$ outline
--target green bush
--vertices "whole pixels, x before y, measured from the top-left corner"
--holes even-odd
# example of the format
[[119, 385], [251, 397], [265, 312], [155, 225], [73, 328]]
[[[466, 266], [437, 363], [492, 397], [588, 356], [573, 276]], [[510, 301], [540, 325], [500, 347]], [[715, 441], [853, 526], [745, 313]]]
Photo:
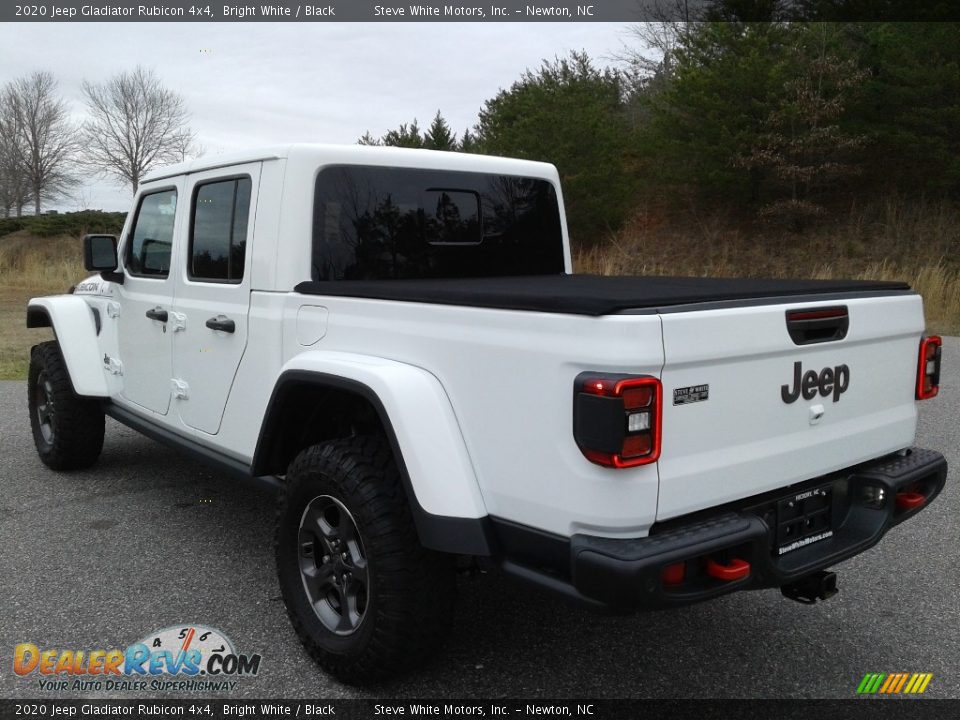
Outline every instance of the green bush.
[[0, 237], [7, 234], [23, 229], [24, 223], [22, 219], [16, 218], [11, 218], [7, 219], [0, 219]]
[[50, 237], [60, 235], [67, 235], [78, 237], [91, 233], [119, 234], [122, 229], [126, 214], [121, 212], [105, 212], [98, 210], [86, 210], [77, 212], [52, 215], [31, 216], [18, 218], [0, 219], [0, 237], [23, 229], [37, 237]]

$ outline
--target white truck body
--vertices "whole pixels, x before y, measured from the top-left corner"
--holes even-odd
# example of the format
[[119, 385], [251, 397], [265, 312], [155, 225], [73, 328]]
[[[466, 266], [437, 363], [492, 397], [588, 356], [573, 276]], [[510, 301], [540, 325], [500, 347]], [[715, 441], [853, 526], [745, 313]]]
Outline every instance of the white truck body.
[[[437, 406], [456, 418], [459, 437], [435, 444], [420, 465], [415, 487], [426, 511], [465, 518], [492, 515], [566, 536], [585, 531], [613, 537], [644, 535], [654, 522], [755, 494], [909, 447], [916, 433], [914, 385], [917, 346], [924, 329], [921, 299], [915, 295], [850, 300], [851, 333], [842, 343], [798, 349], [783, 332], [785, 309], [836, 304], [819, 300], [667, 314], [590, 317], [349, 298], [319, 298], [289, 292], [307, 277], [313, 180], [323, 165], [356, 163], [482, 171], [487, 168], [559, 182], [554, 167], [540, 163], [385, 148], [306, 147], [255, 152], [256, 162], [202, 159], [154, 173], [143, 181], [137, 197], [170, 187], [187, 199], [203, 181], [245, 173], [254, 178], [247, 248], [249, 273], [236, 285], [191, 281], [182, 262], [164, 279], [127, 277], [123, 285], [88, 277], [75, 293], [100, 310], [104, 325], [96, 353], [122, 362], [123, 374], [78, 363], [77, 376], [96, 375], [79, 391], [104, 396], [159, 425], [250, 464], [275, 380], [287, 369], [329, 367], [368, 379], [389, 371], [359, 367], [364, 359], [389, 360], [424, 370], [437, 382], [434, 404], [397, 402], [398, 427], [425, 428]], [[709, 384], [714, 394], [707, 403], [665, 407], [662, 457], [657, 464], [615, 473], [586, 461], [570, 438], [571, 374], [586, 370], [625, 370], [660, 377], [669, 388]], [[810, 427], [807, 404], [783, 405], [779, 392], [797, 358], [816, 369], [845, 362], [857, 375], [840, 403], [827, 402], [818, 427]], [[170, 309], [180, 324], [168, 333], [142, 315], [155, 305]], [[180, 203], [172, 257], [183, 257], [189, 206]], [[220, 313], [237, 321], [237, 332], [229, 335], [206, 329], [202, 321]], [[411, 459], [423, 454], [413, 436], [404, 445]], [[178, 397], [173, 381], [187, 385], [187, 397]], [[460, 445], [442, 460], [437, 449]], [[122, 235], [128, 237], [135, 216], [131, 212]], [[111, 302], [124, 309], [111, 318]]]
[[[486, 302], [484, 286], [456, 281], [424, 286], [424, 298], [392, 296], [383, 281], [374, 290], [340, 291], [336, 279], [319, 282], [314, 240], [333, 221], [314, 205], [319, 179], [327, 168], [384, 168], [491, 174], [548, 183], [559, 207], [557, 276], [572, 273], [558, 172], [549, 164], [471, 155], [381, 148], [298, 145], [204, 159], [154, 172], [141, 183], [120, 239], [117, 270], [86, 278], [69, 295], [31, 299], [28, 323], [53, 325], [77, 395], [102, 398], [108, 415], [252, 475], [284, 475], [296, 443], [288, 426], [276, 431], [293, 379], [361, 395], [379, 412], [405, 476], [422, 543], [439, 550], [494, 556], [518, 576], [606, 602], [633, 598], [633, 591], [590, 592], [591, 578], [647, 574], [652, 543], [665, 543], [678, 523], [704, 538], [693, 561], [677, 538], [643, 581], [682, 587], [684, 574], [717, 548], [751, 556], [760, 588], [785, 584], [873, 545], [887, 528], [916, 511], [894, 508], [893, 496], [919, 495], [923, 505], [938, 493], [946, 473], [942, 458], [915, 453], [904, 471], [917, 426], [918, 360], [924, 328], [921, 298], [900, 285], [801, 286], [781, 293], [776, 285], [725, 285], [716, 297], [696, 296], [697, 281], [662, 282], [667, 294], [632, 307], [627, 300], [644, 282], [622, 283], [605, 311], [585, 287], [553, 278], [561, 296], [553, 306], [549, 288], [530, 301], [522, 277], [507, 285], [515, 300]], [[655, 413], [657, 451], [633, 467], [599, 465], [576, 431], [584, 375], [645, 378], [663, 394]], [[191, 249], [204, 192], [216, 181], [234, 189], [230, 232], [242, 234], [242, 274], [213, 282], [192, 277]], [[837, 507], [829, 530], [800, 542], [786, 565], [775, 557], [785, 546], [780, 496], [818, 494], [831, 482]], [[146, 269], [157, 241], [136, 229], [139, 215], [173, 227], [167, 261], [145, 274], [132, 269], [131, 243], [140, 242], [139, 262]], [[824, 320], [844, 323], [835, 335], [796, 340], [790, 325]], [[884, 517], [860, 509], [857, 492], [877, 487]], [[709, 597], [725, 590], [711, 582], [675, 596], [679, 603]], [[725, 577], [723, 565], [714, 580], [747, 588], [751, 574]], [[936, 369], [920, 360], [920, 383]], [[250, 205], [237, 205], [242, 182]], [[331, 420], [318, 405], [315, 421]], [[756, 549], [773, 545], [773, 559]]]

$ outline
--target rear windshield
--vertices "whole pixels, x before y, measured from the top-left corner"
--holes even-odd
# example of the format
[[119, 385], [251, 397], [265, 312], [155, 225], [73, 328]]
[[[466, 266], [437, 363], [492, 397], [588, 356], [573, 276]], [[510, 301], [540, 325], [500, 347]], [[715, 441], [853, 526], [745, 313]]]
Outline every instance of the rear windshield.
[[313, 224], [312, 277], [313, 281], [448, 278], [555, 274], [564, 272], [563, 246], [557, 195], [551, 183], [541, 179], [465, 172], [356, 166], [334, 166], [323, 169], [316, 179]]

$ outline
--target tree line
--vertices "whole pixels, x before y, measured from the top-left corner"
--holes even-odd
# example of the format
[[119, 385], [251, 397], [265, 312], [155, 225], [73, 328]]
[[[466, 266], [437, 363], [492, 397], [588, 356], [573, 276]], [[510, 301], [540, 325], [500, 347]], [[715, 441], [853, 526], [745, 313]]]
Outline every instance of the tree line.
[[960, 192], [960, 23], [808, 22], [794, 20], [742, 21], [728, 17], [724, 21], [646, 23], [635, 28], [633, 37], [611, 67], [603, 67], [582, 51], [544, 62], [482, 104], [476, 125], [457, 139], [439, 111], [425, 133], [413, 121], [374, 139], [368, 131], [358, 142], [506, 155], [554, 162], [562, 177], [572, 239], [583, 247], [599, 243], [614, 233], [637, 208], [655, 203], [681, 213], [686, 209], [720, 207], [756, 221], [777, 223], [796, 232], [829, 219], [831, 213], [865, 198], [886, 193], [956, 198]]
[[102, 83], [83, 81], [82, 92], [86, 115], [79, 124], [72, 120], [69, 105], [58, 93], [57, 81], [50, 72], [38, 71], [12, 81], [0, 88], [0, 213], [3, 217], [20, 216], [31, 206], [34, 214], [40, 214], [43, 204], [69, 195], [78, 185], [80, 172], [92, 172], [110, 176], [135, 191], [140, 180], [151, 167], [183, 160], [196, 151], [194, 135], [188, 126], [188, 112], [181, 96], [164, 87], [153, 71], [138, 66], [131, 71], [121, 72]]

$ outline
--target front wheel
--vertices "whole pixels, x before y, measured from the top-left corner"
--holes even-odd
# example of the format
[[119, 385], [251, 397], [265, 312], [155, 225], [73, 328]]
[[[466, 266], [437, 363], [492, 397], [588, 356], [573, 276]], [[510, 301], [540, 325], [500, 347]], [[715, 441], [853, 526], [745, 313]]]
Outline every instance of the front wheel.
[[33, 347], [28, 375], [28, 404], [32, 431], [36, 448], [42, 462], [53, 470], [71, 470], [87, 468], [98, 459], [103, 446], [105, 422], [103, 410], [98, 400], [79, 396], [74, 391], [60, 347], [56, 341], [48, 341]]
[[362, 685], [406, 671], [429, 658], [442, 636], [452, 611], [455, 579], [451, 558], [420, 546], [396, 465], [386, 441], [377, 437], [354, 437], [312, 446], [301, 452], [290, 465], [278, 514], [276, 556], [278, 578], [291, 622], [305, 647], [322, 668], [344, 682]]

